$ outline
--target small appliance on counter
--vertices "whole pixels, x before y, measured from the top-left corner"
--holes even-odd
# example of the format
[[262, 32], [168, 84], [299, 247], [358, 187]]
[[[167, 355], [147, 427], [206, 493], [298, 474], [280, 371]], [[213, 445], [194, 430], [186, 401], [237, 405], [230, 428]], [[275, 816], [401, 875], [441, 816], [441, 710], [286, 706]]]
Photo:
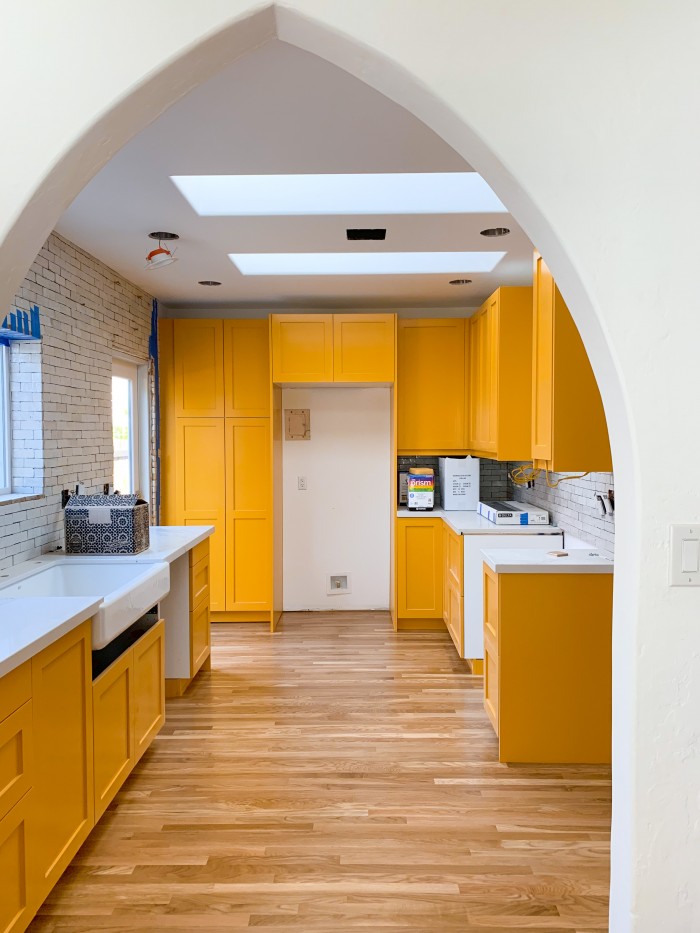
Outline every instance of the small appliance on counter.
[[479, 514], [490, 521], [498, 525], [548, 525], [550, 521], [549, 513], [545, 510], [521, 504], [515, 501], [479, 501]]
[[408, 473], [403, 471], [398, 473], [398, 502], [399, 506], [407, 506], [408, 502]]
[[149, 548], [149, 510], [148, 503], [134, 495], [74, 495], [69, 498], [64, 511], [66, 553], [74, 554], [137, 554]]
[[434, 509], [435, 480], [433, 468], [412, 467], [409, 471], [407, 485], [408, 499], [407, 503], [409, 510], [424, 511]]
[[439, 457], [439, 466], [440, 482], [443, 510], [451, 510], [477, 511], [479, 504], [480, 472], [480, 459], [469, 456], [464, 457]]

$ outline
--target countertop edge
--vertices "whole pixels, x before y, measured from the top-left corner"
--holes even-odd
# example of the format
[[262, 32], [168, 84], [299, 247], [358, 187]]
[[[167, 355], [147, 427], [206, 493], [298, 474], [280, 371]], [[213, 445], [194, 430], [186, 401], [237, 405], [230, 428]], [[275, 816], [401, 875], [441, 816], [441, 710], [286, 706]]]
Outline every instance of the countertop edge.
[[[396, 509], [396, 519], [402, 519], [425, 518], [440, 519], [457, 534], [464, 536], [485, 534], [483, 535], [540, 535], [544, 536], [562, 534], [562, 529], [555, 525], [499, 525], [490, 521], [482, 516], [475, 510], [470, 512], [481, 524], [472, 528], [466, 528], [455, 519], [451, 519], [449, 510], [444, 510], [439, 508], [428, 511], [409, 510], [405, 508]], [[456, 514], [464, 514], [462, 511]]]

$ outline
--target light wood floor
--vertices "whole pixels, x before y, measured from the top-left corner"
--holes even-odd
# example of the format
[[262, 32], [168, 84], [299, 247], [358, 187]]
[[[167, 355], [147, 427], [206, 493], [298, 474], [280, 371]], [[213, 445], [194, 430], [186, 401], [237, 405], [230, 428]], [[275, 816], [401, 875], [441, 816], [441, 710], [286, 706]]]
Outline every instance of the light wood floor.
[[496, 763], [496, 742], [482, 707], [481, 678], [468, 675], [445, 633], [394, 635], [386, 613], [346, 613], [333, 615], [287, 614], [274, 637], [260, 624], [215, 627], [212, 673], [202, 674], [183, 698], [169, 701], [167, 724], [34, 921], [30, 933], [106, 931], [220, 931], [251, 927], [330, 933], [361, 930], [413, 933], [535, 931], [578, 933], [607, 930], [610, 770], [596, 767], [506, 766]]

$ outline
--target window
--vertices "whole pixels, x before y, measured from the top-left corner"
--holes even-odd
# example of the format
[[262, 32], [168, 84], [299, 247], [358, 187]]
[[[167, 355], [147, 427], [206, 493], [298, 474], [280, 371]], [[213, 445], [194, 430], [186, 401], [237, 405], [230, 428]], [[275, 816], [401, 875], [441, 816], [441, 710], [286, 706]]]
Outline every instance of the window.
[[115, 490], [123, 494], [136, 492], [139, 486], [140, 472], [139, 441], [139, 416], [138, 365], [121, 360], [114, 360], [112, 368], [112, 422], [114, 453], [114, 461], [113, 478]]
[[9, 494], [11, 490], [11, 420], [10, 397], [9, 368], [9, 347], [0, 345], [0, 494]]

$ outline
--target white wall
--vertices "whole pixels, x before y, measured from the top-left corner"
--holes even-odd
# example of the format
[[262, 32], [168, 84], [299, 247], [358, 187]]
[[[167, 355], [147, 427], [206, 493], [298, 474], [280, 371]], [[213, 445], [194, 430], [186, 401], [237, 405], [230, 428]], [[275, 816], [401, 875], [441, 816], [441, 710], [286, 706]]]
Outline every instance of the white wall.
[[[71, 18], [53, 0], [37, 0], [3, 13], [0, 47], [5, 73], [22, 79], [0, 83], [0, 110], [8, 143], [0, 153], [0, 304], [6, 305], [62, 210], [117, 148], [170, 104], [270, 34], [337, 63], [412, 111], [484, 175], [546, 258], [582, 334], [601, 389], [613, 446], [617, 507], [614, 643], [614, 765], [611, 930], [615, 933], [686, 933], [700, 929], [700, 836], [696, 824], [700, 748], [700, 590], [668, 586], [669, 523], [700, 522], [700, 490], [691, 465], [700, 462], [700, 435], [689, 403], [700, 395], [697, 247], [692, 222], [700, 202], [700, 137], [694, 117], [700, 80], [700, 4], [695, 0], [590, 2], [586, 0], [499, 0], [373, 0], [372, 4], [332, 0], [205, 0], [170, 0], [165, 29], [161, 7], [134, 0], [98, 5], [90, 0], [71, 0]], [[687, 469], [673, 471], [672, 483], [659, 477], [659, 454]], [[40, 115], [40, 145], [32, 135]]]
[[[390, 499], [391, 451], [390, 389], [385, 388], [339, 388], [283, 389], [283, 408], [310, 408], [311, 417], [311, 440], [283, 441], [284, 610], [310, 610], [387, 609], [389, 605], [391, 504]], [[351, 594], [326, 595], [326, 575], [348, 572], [352, 578]], [[307, 477], [307, 491], [298, 490], [298, 476]]]

